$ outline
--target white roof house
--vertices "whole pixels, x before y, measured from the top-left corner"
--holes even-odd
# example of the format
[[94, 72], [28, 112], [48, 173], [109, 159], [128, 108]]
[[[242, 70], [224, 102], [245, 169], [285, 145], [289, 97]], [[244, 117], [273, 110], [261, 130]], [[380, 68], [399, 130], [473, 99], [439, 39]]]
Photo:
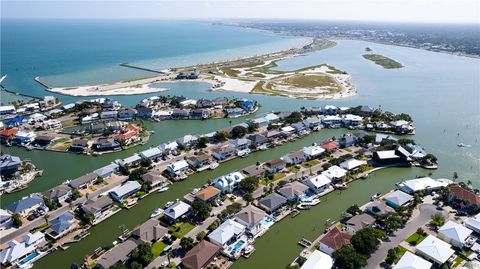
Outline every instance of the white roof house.
[[445, 223], [442, 227], [439, 228], [438, 232], [440, 237], [454, 246], [461, 248], [465, 242], [468, 237], [470, 236], [473, 231], [457, 223], [450, 220], [449, 221]]
[[417, 252], [421, 255], [425, 257], [429, 260], [433, 261], [438, 264], [442, 264], [446, 262], [454, 253], [454, 251], [451, 247], [451, 245], [429, 234], [424, 240], [419, 243], [416, 247]]
[[304, 147], [303, 150], [304, 154], [308, 157], [306, 158], [314, 158], [321, 155], [321, 154], [325, 152], [325, 151], [326, 150], [319, 146], [311, 146], [307, 147]]
[[480, 213], [473, 217], [465, 219], [464, 223], [465, 227], [466, 227], [476, 232], [476, 233], [480, 233]]
[[135, 181], [127, 181], [127, 182], [120, 186], [116, 187], [109, 192], [112, 197], [113, 198], [118, 201], [120, 201], [129, 196], [135, 193], [140, 190], [142, 186], [139, 182]]
[[365, 161], [354, 159], [350, 159], [345, 161], [341, 163], [340, 162], [340, 167], [347, 170], [351, 170], [357, 168], [362, 165], [366, 163]]
[[288, 126], [283, 127], [279, 130], [281, 130], [281, 132], [287, 133], [291, 133], [295, 131], [295, 130], [292, 126], [288, 125]]
[[236, 171], [226, 175], [219, 177], [214, 180], [214, 186], [219, 189], [223, 192], [232, 192], [235, 187], [239, 183], [245, 178], [240, 172]]
[[407, 251], [401, 258], [393, 268], [394, 269], [430, 269], [432, 265], [431, 263], [416, 255], [408, 251]]
[[418, 178], [404, 181], [398, 184], [397, 187], [401, 190], [411, 194], [418, 191], [425, 190], [429, 191], [432, 190], [438, 189], [442, 187], [445, 187], [454, 182], [448, 179], [433, 179], [429, 177], [421, 177], [423, 178]]
[[178, 201], [178, 202], [168, 208], [164, 211], [164, 215], [174, 220], [176, 220], [186, 214], [190, 209], [191, 208], [190, 205], [189, 205], [182, 201]]
[[162, 156], [162, 152], [158, 147], [154, 147], [143, 151], [139, 154], [142, 158], [147, 159], [159, 157], [161, 154]]
[[279, 120], [280, 119], [279, 116], [273, 113], [270, 113], [265, 116], [263, 117], [270, 123], [275, 122]]
[[117, 162], [120, 166], [131, 165], [135, 164], [136, 163], [141, 160], [141, 157], [137, 154], [135, 154], [131, 156], [121, 160], [118, 160]]
[[0, 263], [3, 264], [11, 263], [15, 262], [21, 258], [35, 251], [39, 243], [43, 242], [44, 238], [44, 234], [41, 232], [37, 232], [33, 234], [29, 233], [23, 237], [23, 242], [21, 243], [15, 240], [10, 241], [7, 248], [6, 248], [0, 252]]
[[301, 267], [300, 269], [329, 269], [333, 267], [333, 258], [328, 255], [320, 251], [316, 250], [315, 249], [312, 253], [304, 263]]
[[321, 174], [314, 177], [306, 179], [304, 182], [311, 188], [315, 190], [316, 189], [323, 188], [331, 183], [331, 180], [326, 176], [322, 174]]
[[223, 246], [231, 240], [234, 236], [238, 236], [244, 233], [244, 232], [246, 228], [245, 226], [231, 219], [228, 219], [223, 223], [216, 229], [208, 235], [209, 238], [212, 242], [217, 244]]
[[188, 169], [189, 165], [188, 164], [185, 160], [181, 160], [174, 162], [170, 164], [167, 166], [168, 170], [174, 173], [177, 173], [185, 170]]
[[404, 205], [408, 203], [412, 200], [413, 197], [410, 195], [402, 191], [398, 190], [390, 194], [385, 197], [386, 203], [390, 206], [394, 208], [397, 208]]
[[348, 172], [344, 169], [338, 166], [334, 165], [335, 166], [332, 166], [322, 173], [324, 175], [333, 180], [334, 179], [339, 179], [344, 177], [347, 173]]

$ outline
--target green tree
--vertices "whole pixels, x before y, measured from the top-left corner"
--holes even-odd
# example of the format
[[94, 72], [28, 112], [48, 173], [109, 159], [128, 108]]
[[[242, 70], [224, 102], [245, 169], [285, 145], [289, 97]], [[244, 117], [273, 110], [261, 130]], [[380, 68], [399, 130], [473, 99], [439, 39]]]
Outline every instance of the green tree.
[[234, 138], [240, 138], [246, 135], [247, 133], [247, 129], [245, 127], [241, 126], [235, 126], [231, 131], [231, 136]]
[[228, 138], [228, 133], [224, 131], [217, 131], [215, 134], [215, 139], [219, 141], [226, 141]]
[[381, 222], [387, 233], [391, 233], [396, 231], [397, 230], [403, 225], [403, 221], [400, 215], [396, 212], [388, 212], [379, 216], [379, 221]]
[[351, 243], [355, 249], [357, 251], [367, 257], [376, 250], [380, 243], [379, 239], [385, 236], [385, 234], [383, 231], [373, 228], [368, 227], [361, 230], [355, 233], [352, 237]]
[[350, 269], [358, 269], [363, 267], [367, 265], [367, 260], [365, 256], [357, 252], [352, 245], [347, 245], [338, 250], [333, 253], [333, 256], [335, 260], [335, 268]]
[[246, 202], [250, 203], [254, 200], [253, 199], [252, 193], [247, 192], [247, 194], [246, 192], [243, 196], [243, 198]]
[[76, 189], [72, 191], [72, 197], [75, 199], [77, 199], [81, 197], [83, 195]]
[[46, 197], [44, 197], [44, 202], [45, 204], [49, 209], [51, 211], [55, 210], [57, 207], [56, 203], [51, 199]]
[[398, 259], [401, 252], [399, 247], [395, 247], [393, 248], [388, 250], [388, 253], [386, 258], [385, 261], [387, 264], [391, 265]]
[[142, 175], [146, 174], [148, 171], [145, 167], [141, 167], [134, 170], [130, 173], [129, 177], [131, 180], [140, 181], [142, 180]]
[[302, 114], [299, 112], [292, 112], [285, 120], [285, 122], [289, 124], [296, 123], [302, 120]]
[[131, 256], [132, 261], [135, 261], [139, 263], [144, 267], [145, 267], [154, 259], [154, 255], [152, 252], [151, 248], [151, 244], [147, 243], [142, 243], [136, 249], [132, 251]]
[[242, 180], [239, 185], [240, 187], [241, 188], [247, 192], [251, 193], [257, 189], [259, 183], [257, 178], [253, 177], [247, 177]]
[[143, 167], [148, 168], [152, 165], [152, 161], [149, 159], [143, 159], [140, 161], [140, 165]]
[[351, 206], [345, 211], [348, 213], [352, 215], [357, 215], [357, 214], [362, 212], [357, 204], [355, 204]]
[[195, 218], [200, 220], [202, 221], [206, 219], [210, 216], [211, 210], [211, 206], [207, 203], [200, 201], [194, 201], [192, 204], [192, 214]]
[[199, 232], [196, 236], [196, 240], [199, 241], [203, 240], [206, 236], [206, 232], [204, 231]]
[[14, 227], [17, 228], [21, 227], [23, 224], [23, 222], [20, 215], [21, 214], [15, 213], [11, 216], [12, 218]]
[[442, 213], [438, 212], [435, 212], [431, 217], [431, 219], [430, 224], [436, 227], [437, 228], [444, 225], [445, 222], [445, 218]]
[[132, 269], [143, 269], [144, 267], [139, 263], [135, 261], [134, 261], [130, 264], [129, 268]]
[[220, 224], [221, 223], [219, 219], [216, 219], [213, 223], [209, 225], [208, 230], [212, 231], [216, 229], [217, 229]]
[[195, 244], [193, 239], [189, 237], [182, 237], [180, 241], [180, 245], [183, 250], [186, 251], [190, 250]]
[[206, 148], [208, 143], [209, 142], [207, 137], [201, 137], [198, 139], [197, 146], [200, 148]]
[[109, 267], [109, 269], [128, 269], [128, 268], [125, 264], [121, 263], [117, 263]]

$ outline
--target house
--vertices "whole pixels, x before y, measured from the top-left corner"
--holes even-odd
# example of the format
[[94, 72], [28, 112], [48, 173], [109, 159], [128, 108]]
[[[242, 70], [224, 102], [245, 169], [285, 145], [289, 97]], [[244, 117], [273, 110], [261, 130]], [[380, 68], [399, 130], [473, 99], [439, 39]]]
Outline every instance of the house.
[[334, 252], [340, 249], [344, 246], [350, 243], [352, 236], [348, 233], [340, 231], [340, 229], [336, 226], [335, 226], [331, 229], [320, 239], [319, 244], [319, 250], [331, 256]]
[[132, 167], [136, 166], [140, 163], [142, 159], [138, 154], [135, 154], [131, 156], [124, 159], [118, 160], [116, 160], [116, 163], [123, 167]]
[[196, 107], [199, 108], [209, 108], [214, 106], [214, 105], [213, 101], [208, 99], [202, 98], [197, 101]]
[[118, 202], [121, 202], [126, 198], [136, 193], [140, 190], [141, 190], [142, 186], [139, 182], [135, 181], [127, 181], [127, 182], [120, 186], [116, 187], [109, 192], [109, 193], [112, 198], [113, 199]]
[[200, 201], [204, 202], [208, 202], [214, 200], [220, 196], [221, 190], [216, 188], [212, 186], [207, 186], [199, 191], [195, 194], [195, 198]]
[[139, 135], [142, 130], [142, 128], [138, 126], [133, 124], [128, 124], [122, 131], [122, 133], [116, 135], [115, 138], [121, 145], [129, 145], [135, 143], [140, 140], [140, 139]]
[[345, 222], [347, 231], [353, 234], [357, 232], [362, 229], [369, 227], [372, 227], [375, 222], [375, 218], [367, 214], [363, 213], [362, 214], [356, 215]]
[[390, 122], [390, 124], [395, 131], [396, 132], [400, 134], [410, 134], [414, 133], [415, 129], [415, 128], [412, 122], [410, 122], [403, 120], [397, 120], [399, 121], [394, 121]]
[[215, 159], [219, 160], [223, 160], [232, 157], [235, 153], [235, 149], [229, 145], [221, 145], [223, 146], [219, 146], [212, 149], [212, 155]]
[[333, 181], [337, 181], [342, 179], [346, 176], [347, 172], [346, 170], [338, 166], [334, 165], [330, 167], [325, 171], [321, 173], [326, 176], [332, 180]]
[[391, 135], [383, 134], [378, 134], [378, 132], [375, 136], [375, 142], [376, 144], [380, 144], [383, 140], [389, 140], [395, 142], [399, 141], [398, 140], [397, 138]]
[[331, 182], [330, 178], [329, 178], [323, 174], [322, 174], [306, 179], [305, 178], [304, 182], [310, 189], [313, 193], [319, 194], [323, 192], [328, 189], [331, 183]]
[[280, 132], [286, 136], [288, 136], [294, 133], [295, 130], [296, 129], [289, 125], [281, 128], [280, 127]]
[[47, 120], [43, 122], [42, 121], [41, 128], [44, 130], [55, 130], [60, 129], [62, 128], [62, 124], [59, 120], [53, 119], [49, 119], [51, 120]]
[[56, 137], [51, 135], [38, 135], [33, 142], [35, 146], [47, 147], [48, 146], [56, 139]]
[[110, 163], [110, 164], [95, 170], [92, 172], [94, 173], [100, 178], [104, 179], [108, 178], [112, 176], [118, 171], [119, 167], [119, 165], [115, 163]]
[[268, 139], [263, 135], [259, 134], [253, 134], [255, 135], [250, 135], [246, 138], [249, 139], [251, 141], [251, 145], [255, 147], [259, 147], [263, 145], [268, 143]]
[[286, 184], [286, 185], [281, 188], [276, 191], [290, 201], [297, 201], [301, 199], [305, 194], [309, 187], [297, 181], [292, 182]]
[[25, 144], [25, 145], [30, 143], [34, 141], [36, 137], [36, 134], [33, 132], [18, 131], [16, 134], [14, 140], [13, 138], [13, 143], [16, 144], [22, 145]]
[[402, 191], [398, 190], [397, 190], [392, 193], [387, 195], [385, 199], [386, 204], [396, 209], [402, 206], [409, 204], [413, 198], [412, 196]]
[[60, 203], [66, 200], [72, 194], [72, 190], [69, 186], [62, 184], [61, 184], [47, 191], [42, 194], [45, 198], [49, 199], [57, 203]]
[[9, 175], [14, 173], [18, 170], [22, 163], [21, 159], [19, 157], [6, 154], [1, 156], [0, 157], [0, 175]]
[[69, 212], [65, 212], [51, 221], [51, 226], [45, 231], [46, 235], [47, 235], [54, 240], [56, 240], [62, 237], [70, 231], [72, 230], [73, 226], [73, 222], [75, 221], [74, 216], [73, 214]]
[[446, 179], [433, 179], [430, 177], [424, 177], [408, 180], [403, 181], [397, 184], [396, 185], [398, 189], [410, 194], [414, 194], [416, 192], [420, 191], [424, 191], [428, 192], [435, 191], [443, 187], [447, 187], [449, 185], [453, 183], [453, 181]]
[[464, 221], [464, 226], [468, 228], [475, 232], [475, 233], [480, 234], [480, 213], [472, 217], [466, 218]]
[[402, 257], [400, 259], [395, 265], [392, 269], [430, 269], [432, 265], [433, 264], [416, 255], [408, 251], [406, 251]]
[[17, 213], [24, 217], [28, 215], [32, 212], [45, 205], [42, 197], [36, 194], [33, 194], [29, 196], [15, 202], [8, 206], [7, 209], [12, 213]]
[[187, 172], [189, 168], [189, 167], [188, 163], [184, 160], [180, 160], [167, 165], [167, 172], [172, 176], [179, 176]]
[[208, 110], [204, 109], [195, 109], [191, 111], [190, 117], [193, 119], [208, 119], [210, 116], [210, 114]]
[[140, 157], [144, 159], [148, 159], [153, 161], [157, 161], [162, 155], [163, 153], [158, 147], [154, 147], [143, 151], [139, 153]]
[[100, 114], [100, 118], [103, 119], [116, 119], [118, 115], [118, 112], [116, 111], [102, 111]]
[[219, 246], [224, 247], [236, 241], [240, 236], [244, 234], [246, 227], [232, 219], [229, 219], [224, 222], [216, 229], [209, 234], [208, 237], [211, 242]]
[[252, 165], [241, 170], [242, 174], [246, 176], [247, 177], [260, 177], [264, 175], [265, 171], [265, 170], [262, 166]]
[[97, 181], [98, 175], [94, 173], [89, 173], [85, 175], [75, 179], [70, 182], [69, 184], [72, 188], [77, 190], [79, 189], [83, 189], [87, 188], [92, 185]]
[[297, 152], [292, 152], [285, 155], [282, 158], [286, 163], [290, 165], [294, 165], [302, 163], [306, 161], [307, 159], [307, 158], [306, 154], [302, 151], [295, 151]]
[[226, 112], [228, 117], [233, 118], [241, 116], [245, 114], [246, 113], [244, 109], [236, 107], [234, 108], [229, 108], [225, 109]]
[[116, 151], [121, 149], [121, 147], [120, 143], [111, 138], [100, 138], [95, 142], [94, 142], [92, 146], [93, 150], [98, 151], [96, 152], [112, 151]]
[[29, 233], [23, 236], [23, 242], [19, 242], [15, 240], [8, 242], [8, 246], [0, 252], [0, 264], [4, 265], [5, 267], [10, 264], [14, 264], [21, 261], [26, 257], [34, 252], [41, 246], [45, 244], [45, 238], [43, 232], [37, 232], [33, 234]]
[[93, 220], [99, 219], [105, 211], [109, 210], [113, 205], [113, 201], [110, 197], [106, 196], [102, 196], [95, 199], [90, 199], [85, 202], [81, 207], [82, 211], [86, 214], [92, 214], [94, 218]]
[[361, 160], [351, 159], [341, 162], [339, 166], [344, 169], [346, 170], [353, 171], [358, 170], [358, 168], [362, 165], [366, 164], [366, 162]]
[[138, 247], [138, 245], [133, 239], [129, 239], [115, 246], [111, 249], [106, 252], [101, 256], [97, 259], [96, 266], [101, 269], [107, 269], [114, 265], [118, 263], [125, 263], [129, 258], [132, 251]]
[[1, 209], [0, 210], [0, 230], [2, 230], [10, 228], [13, 224], [12, 214], [10, 214], [7, 210]]
[[394, 212], [395, 210], [391, 207], [389, 206], [385, 203], [377, 200], [371, 203], [366, 206], [365, 211], [367, 213], [377, 217], [385, 214], [390, 212]]
[[320, 147], [321, 147], [327, 151], [331, 152], [335, 152], [339, 147], [339, 143], [335, 141], [326, 141], [322, 143], [321, 143]]
[[186, 109], [174, 109], [171, 115], [172, 119], [188, 119], [190, 115], [190, 110]]
[[152, 118], [153, 114], [154, 113], [153, 108], [147, 106], [141, 105], [139, 106], [137, 106], [137, 115], [140, 119], [141, 118], [147, 119]]
[[190, 269], [201, 269], [205, 267], [219, 252], [221, 248], [218, 246], [205, 240], [202, 240], [190, 250], [186, 253], [181, 262], [184, 267]]
[[337, 128], [341, 127], [342, 122], [342, 118], [340, 116], [334, 115], [326, 115], [328, 116], [324, 116], [321, 121], [324, 126], [330, 128]]
[[157, 147], [165, 154], [168, 154], [173, 152], [177, 150], [178, 146], [177, 142], [173, 141], [165, 144], [161, 144]]
[[281, 134], [278, 130], [270, 130], [262, 134], [270, 141], [275, 141], [276, 139], [281, 137], [282, 136], [282, 132]]
[[260, 232], [261, 232], [263, 227], [262, 223], [264, 219], [267, 215], [263, 210], [252, 205], [247, 205], [249, 206], [244, 207], [241, 211], [234, 215], [234, 219], [239, 223], [245, 226], [250, 233], [255, 236], [256, 235]]
[[339, 145], [343, 148], [345, 148], [353, 146], [357, 141], [357, 137], [354, 135], [350, 133], [349, 133], [341, 136], [338, 140]]
[[338, 110], [339, 110], [338, 107], [331, 105], [327, 105], [322, 108], [322, 113], [325, 115], [333, 115], [337, 114]]
[[81, 119], [81, 124], [86, 125], [84, 124], [89, 124], [95, 122], [99, 120], [99, 114], [97, 113], [93, 113], [93, 114], [86, 116]]
[[219, 177], [214, 180], [213, 185], [223, 193], [231, 193], [238, 185], [241, 181], [241, 180], [245, 178], [240, 172], [232, 172], [232, 173]]
[[199, 139], [195, 136], [191, 135], [186, 135], [182, 137], [177, 139], [176, 141], [178, 145], [182, 148], [186, 149], [190, 149], [192, 147], [197, 144], [198, 140]]
[[275, 193], [272, 193], [261, 199], [258, 203], [259, 206], [267, 211], [271, 213], [275, 211], [287, 203], [287, 199], [279, 194]]
[[88, 151], [89, 144], [88, 146], [89, 140], [85, 139], [74, 139], [72, 142], [72, 143], [69, 148], [69, 151], [74, 152], [84, 152]]
[[429, 235], [416, 246], [416, 254], [417, 254], [434, 263], [438, 265], [442, 265], [454, 254], [454, 250], [451, 247], [451, 245], [431, 235]]
[[168, 233], [168, 229], [160, 224], [161, 223], [157, 219], [151, 218], [133, 230], [131, 234], [132, 238], [138, 241], [138, 243], [151, 243], [160, 240]]
[[194, 155], [190, 156], [187, 158], [187, 162], [192, 168], [196, 169], [209, 165], [212, 159], [210, 155], [206, 154], [201, 154], [199, 155]]
[[255, 126], [253, 125], [260, 127], [258, 128], [265, 127], [269, 124], [269, 122], [266, 118], [262, 117], [258, 118], [256, 118], [252, 120], [249, 121], [249, 124], [253, 126]]
[[249, 148], [252, 142], [251, 141], [251, 140], [244, 138], [239, 138], [237, 139], [231, 140], [229, 143], [230, 147], [234, 148], [238, 151], [240, 151], [245, 150]]
[[121, 108], [118, 112], [118, 119], [121, 120], [132, 120], [136, 117], [137, 113], [137, 110], [132, 108]]
[[7, 129], [0, 131], [0, 136], [1, 142], [5, 142], [4, 143], [7, 141], [13, 140], [18, 131], [18, 129], [14, 128], [10, 128], [12, 129]]
[[347, 127], [352, 126], [357, 126], [362, 124], [363, 122], [363, 117], [357, 115], [347, 114], [345, 115], [343, 115], [341, 120], [343, 125]]
[[145, 182], [152, 188], [156, 187], [161, 184], [165, 183], [167, 180], [161, 173], [160, 171], [152, 170], [147, 173], [143, 175], [142, 176], [143, 181]]
[[270, 113], [264, 116], [264, 117], [268, 122], [270, 124], [279, 122], [280, 120], [279, 116], [273, 113]]
[[312, 160], [310, 159], [315, 159], [321, 156], [325, 151], [326, 150], [318, 146], [308, 146], [310, 147], [305, 147], [303, 148], [303, 152], [307, 158], [307, 159]]
[[186, 216], [189, 212], [191, 208], [191, 206], [182, 201], [178, 201], [164, 211], [164, 216], [167, 221], [174, 223], [178, 220]]
[[0, 106], [0, 115], [11, 115], [16, 113], [16, 110], [14, 106], [12, 105], [9, 105], [5, 106]]
[[264, 166], [267, 172], [271, 174], [277, 173], [278, 172], [282, 170], [286, 167], [286, 162], [280, 159], [273, 159], [275, 160], [271, 160], [265, 163]]
[[443, 240], [458, 248], [463, 248], [467, 239], [469, 238], [473, 231], [470, 229], [450, 220], [438, 229], [438, 237]]
[[332, 257], [317, 250], [314, 250], [300, 268], [301, 269], [329, 269], [333, 267], [333, 261]]
[[385, 150], [383, 151], [379, 151], [373, 152], [373, 160], [374, 160], [380, 164], [384, 165], [401, 163], [405, 161], [399, 156], [395, 153], [395, 150]]
[[479, 211], [480, 205], [480, 198], [477, 194], [472, 191], [455, 184], [448, 187], [449, 191], [448, 200], [450, 204], [459, 209], [463, 211], [471, 213]]

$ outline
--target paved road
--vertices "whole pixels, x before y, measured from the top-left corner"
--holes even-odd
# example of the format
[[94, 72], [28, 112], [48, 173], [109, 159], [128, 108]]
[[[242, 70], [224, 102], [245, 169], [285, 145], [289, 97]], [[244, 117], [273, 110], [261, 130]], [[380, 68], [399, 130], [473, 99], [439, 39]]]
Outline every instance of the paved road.
[[388, 237], [387, 241], [383, 241], [377, 250], [368, 260], [368, 265], [364, 268], [369, 269], [376, 269], [385, 267], [383, 263], [387, 255], [389, 249], [399, 246], [401, 242], [405, 240], [409, 236], [415, 232], [418, 228], [424, 225], [430, 221], [432, 215], [437, 212], [442, 212], [447, 219], [448, 217], [448, 212], [444, 210], [441, 211], [437, 210], [435, 205], [429, 204], [421, 204], [418, 209], [413, 214], [417, 215], [409, 221], [404, 228], [396, 231], [392, 236]]

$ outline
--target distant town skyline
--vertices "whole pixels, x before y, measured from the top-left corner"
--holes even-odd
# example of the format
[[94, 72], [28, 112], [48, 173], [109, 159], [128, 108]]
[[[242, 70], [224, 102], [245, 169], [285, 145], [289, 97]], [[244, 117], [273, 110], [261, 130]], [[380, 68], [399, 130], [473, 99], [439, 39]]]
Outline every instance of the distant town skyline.
[[51, 18], [92, 19], [296, 19], [319, 20], [362, 21], [428, 23], [471, 23], [480, 24], [480, 2], [476, 0], [337, 0], [303, 0], [299, 1], [285, 0], [267, 0], [257, 1], [253, 0], [239, 1], [211, 0], [207, 1], [191, 0], [183, 1], [164, 0], [154, 1], [126, 1], [122, 0], [86, 1], [69, 0], [61, 1], [27, 0], [29, 1], [3, 0], [1, 11], [2, 18], [32, 18], [47, 19]]

